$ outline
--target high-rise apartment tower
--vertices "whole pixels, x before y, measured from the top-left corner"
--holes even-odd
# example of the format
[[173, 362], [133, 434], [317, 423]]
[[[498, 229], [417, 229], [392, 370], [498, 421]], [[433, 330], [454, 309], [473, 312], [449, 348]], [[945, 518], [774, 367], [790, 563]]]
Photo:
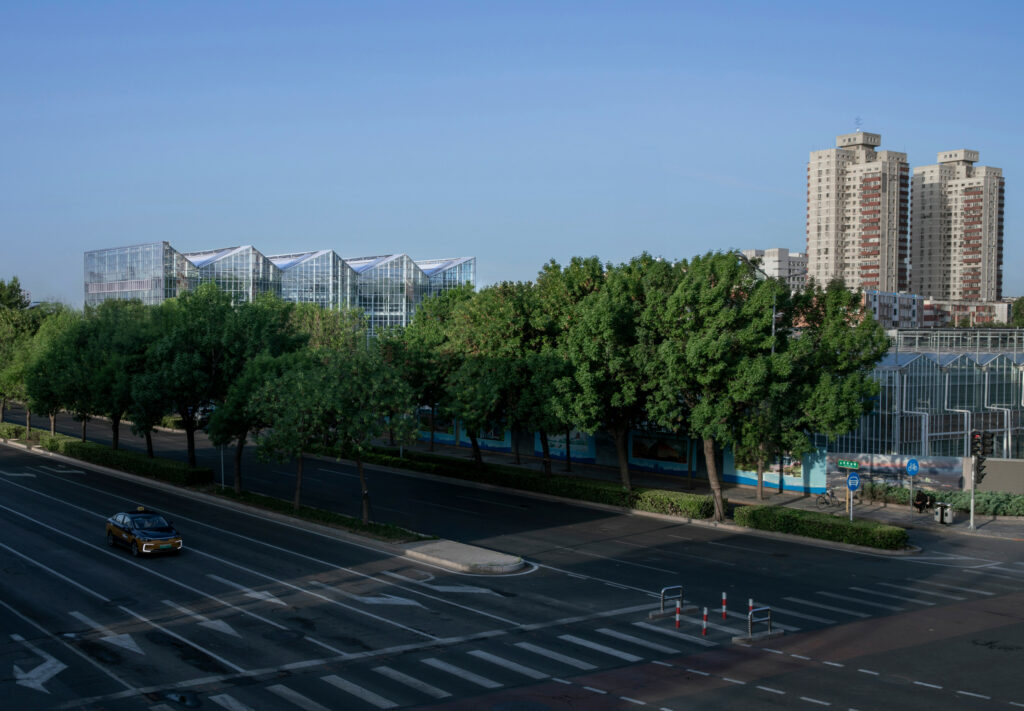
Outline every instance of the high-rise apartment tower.
[[842, 278], [848, 288], [862, 288], [894, 292], [907, 289], [909, 169], [905, 153], [875, 150], [882, 143], [880, 134], [859, 132], [837, 136], [835, 148], [811, 152], [807, 170], [807, 247], [808, 277], [822, 287], [835, 278]]
[[939, 152], [937, 165], [914, 167], [913, 179], [910, 290], [934, 300], [969, 301], [998, 301], [1002, 296], [1003, 218], [1005, 182], [1000, 168], [973, 165], [980, 158], [977, 151], [963, 149]]

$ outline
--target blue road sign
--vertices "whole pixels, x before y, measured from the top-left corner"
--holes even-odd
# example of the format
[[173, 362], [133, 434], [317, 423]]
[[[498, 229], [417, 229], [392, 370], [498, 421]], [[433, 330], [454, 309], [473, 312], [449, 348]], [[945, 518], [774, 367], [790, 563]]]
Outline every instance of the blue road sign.
[[906, 469], [908, 476], [913, 477], [918, 473], [919, 469], [919, 464], [917, 460], [912, 458], [906, 463]]
[[860, 479], [857, 473], [853, 472], [848, 475], [847, 480], [847, 488], [851, 491], [855, 491], [859, 489], [860, 485]]

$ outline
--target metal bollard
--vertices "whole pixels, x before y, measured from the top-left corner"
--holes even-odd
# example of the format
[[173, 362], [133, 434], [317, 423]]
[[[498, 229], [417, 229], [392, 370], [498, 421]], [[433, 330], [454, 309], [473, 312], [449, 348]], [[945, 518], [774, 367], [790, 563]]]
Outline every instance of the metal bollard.
[[676, 629], [680, 629], [680, 611], [681, 603], [677, 599], [676, 606], [675, 621], [675, 625]]
[[722, 619], [727, 619], [727, 595], [724, 590], [722, 593]]
[[707, 630], [708, 608], [704, 606], [703, 611], [702, 632], [702, 636], [707, 636]]

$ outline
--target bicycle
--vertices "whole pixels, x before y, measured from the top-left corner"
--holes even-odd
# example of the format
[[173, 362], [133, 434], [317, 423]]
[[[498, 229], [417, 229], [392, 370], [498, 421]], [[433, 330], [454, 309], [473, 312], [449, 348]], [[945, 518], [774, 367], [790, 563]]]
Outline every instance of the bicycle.
[[[824, 509], [839, 506], [845, 506], [845, 498], [841, 498], [837, 497], [832, 487], [828, 487], [824, 493], [818, 495], [816, 499], [816, 503], [819, 509]], [[861, 500], [858, 492], [852, 492], [852, 501], [854, 505], [860, 504]]]

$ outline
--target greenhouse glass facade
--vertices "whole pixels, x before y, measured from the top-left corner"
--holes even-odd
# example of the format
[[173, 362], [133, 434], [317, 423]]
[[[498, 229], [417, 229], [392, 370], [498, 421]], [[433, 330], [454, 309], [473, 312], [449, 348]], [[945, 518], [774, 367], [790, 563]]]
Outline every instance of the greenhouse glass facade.
[[428, 294], [429, 278], [407, 255], [378, 256], [347, 261], [359, 274], [359, 305], [368, 320], [372, 334], [391, 327], [408, 325], [416, 308]]
[[166, 242], [156, 242], [145, 244], [86, 252], [84, 256], [85, 302], [86, 306], [95, 306], [107, 299], [137, 299], [148, 305], [158, 304], [167, 299], [194, 288], [199, 281], [199, 273], [195, 266]]
[[252, 302], [258, 294], [269, 293], [281, 296], [281, 272], [269, 259], [251, 246], [243, 246], [205, 252], [186, 253], [185, 257], [195, 264], [199, 272], [201, 282], [211, 281], [231, 296], [232, 303]]
[[994, 458], [1024, 459], [1024, 329], [940, 329], [896, 334], [893, 348], [875, 368], [873, 375], [880, 387], [872, 413], [861, 418], [860, 427], [852, 433], [829, 440], [825, 446], [829, 452], [858, 452], [868, 454], [900, 454], [920, 456], [970, 456], [970, 433], [976, 429], [994, 432]]
[[281, 271], [282, 277], [281, 295], [284, 300], [299, 303], [314, 303], [325, 308], [356, 308], [358, 304], [358, 275], [345, 261], [332, 250], [285, 255], [274, 255], [269, 258]]
[[430, 260], [416, 261], [417, 266], [429, 277], [429, 295], [434, 296], [467, 283], [475, 285], [475, 258], [469, 257], [460, 259]]

